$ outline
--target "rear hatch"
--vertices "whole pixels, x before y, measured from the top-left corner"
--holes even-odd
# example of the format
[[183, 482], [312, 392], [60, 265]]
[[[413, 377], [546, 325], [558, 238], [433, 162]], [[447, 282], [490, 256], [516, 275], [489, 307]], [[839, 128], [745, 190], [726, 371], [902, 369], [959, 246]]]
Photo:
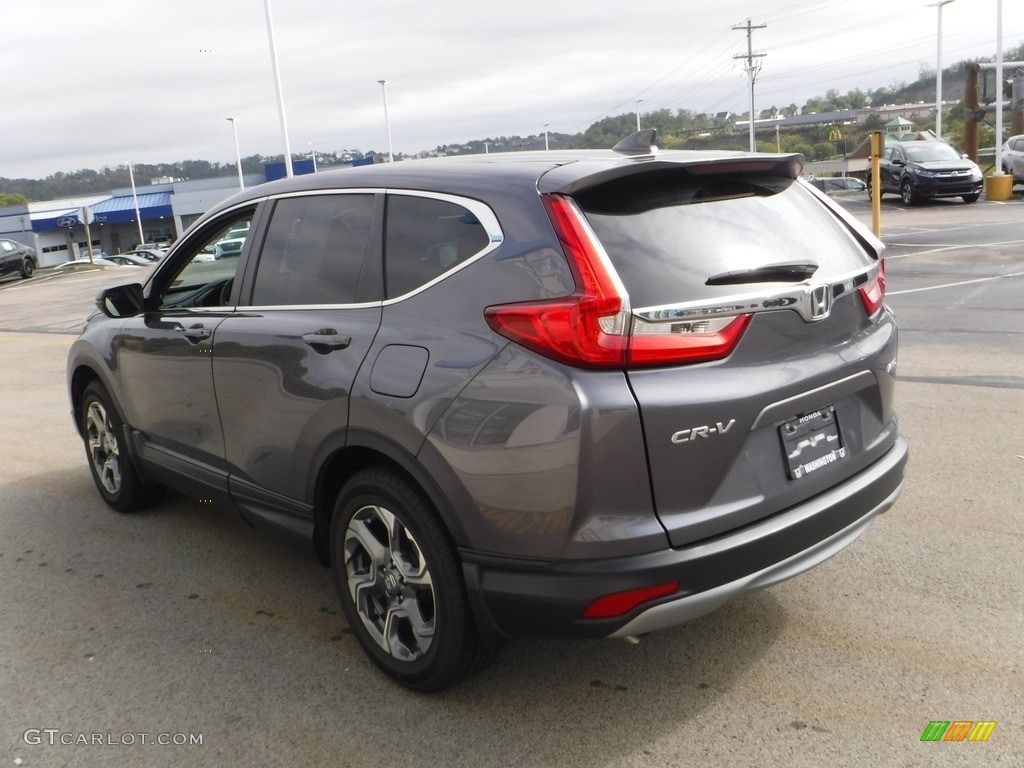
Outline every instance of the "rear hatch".
[[891, 408], [896, 348], [896, 324], [882, 305], [884, 278], [880, 244], [809, 186], [797, 180], [800, 158], [749, 158], [700, 163], [634, 162], [628, 172], [578, 180], [559, 192], [585, 220], [590, 238], [624, 301], [619, 321], [603, 320], [603, 330], [628, 336], [625, 369], [642, 418], [652, 491], [658, 515], [676, 547], [729, 532], [811, 498], [866, 468], [893, 445], [897, 431]]

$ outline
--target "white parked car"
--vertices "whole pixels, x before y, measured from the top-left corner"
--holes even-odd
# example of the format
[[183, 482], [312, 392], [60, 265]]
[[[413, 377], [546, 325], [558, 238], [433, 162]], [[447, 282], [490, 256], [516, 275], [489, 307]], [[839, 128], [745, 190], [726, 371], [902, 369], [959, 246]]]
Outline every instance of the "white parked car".
[[156, 262], [134, 254], [135, 253], [126, 253], [105, 257], [110, 261], [123, 266], [135, 266], [150, 267], [154, 266]]
[[1008, 174], [1012, 174], [1016, 183], [1024, 183], [1024, 135], [1018, 135], [1016, 136], [1011, 136], [1005, 143], [1003, 147], [1002, 162], [1004, 172]]

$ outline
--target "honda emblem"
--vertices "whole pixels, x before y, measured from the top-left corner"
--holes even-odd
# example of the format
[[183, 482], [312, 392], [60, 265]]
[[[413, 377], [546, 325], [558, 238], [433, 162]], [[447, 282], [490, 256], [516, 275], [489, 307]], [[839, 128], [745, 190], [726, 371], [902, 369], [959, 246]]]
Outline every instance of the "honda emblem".
[[828, 284], [811, 286], [808, 293], [809, 307], [808, 317], [813, 321], [824, 319], [830, 314], [833, 298], [832, 286]]

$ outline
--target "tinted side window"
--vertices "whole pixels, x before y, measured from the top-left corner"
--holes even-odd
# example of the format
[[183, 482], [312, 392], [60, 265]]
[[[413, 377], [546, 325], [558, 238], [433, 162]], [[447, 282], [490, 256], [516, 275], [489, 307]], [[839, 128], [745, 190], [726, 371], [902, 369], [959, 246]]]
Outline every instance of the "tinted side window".
[[336, 194], [284, 198], [276, 203], [263, 245], [255, 279], [252, 303], [258, 305], [350, 304], [361, 301], [360, 281], [364, 279], [367, 252], [372, 238], [374, 199], [373, 194]]
[[[176, 265], [161, 271], [156, 289], [161, 298], [160, 304], [163, 309], [223, 306], [230, 303], [231, 291], [239, 262], [239, 255], [254, 214], [254, 209], [246, 209], [211, 223], [172, 256]], [[237, 239], [241, 245], [232, 255], [222, 250], [222, 244], [231, 239]], [[242, 233], [240, 238], [233, 237], [236, 232]]]
[[474, 214], [462, 206], [445, 200], [407, 195], [390, 195], [387, 202], [385, 248], [386, 293], [388, 297], [400, 296], [422, 286], [478, 253], [489, 245], [490, 239], [488, 233]]

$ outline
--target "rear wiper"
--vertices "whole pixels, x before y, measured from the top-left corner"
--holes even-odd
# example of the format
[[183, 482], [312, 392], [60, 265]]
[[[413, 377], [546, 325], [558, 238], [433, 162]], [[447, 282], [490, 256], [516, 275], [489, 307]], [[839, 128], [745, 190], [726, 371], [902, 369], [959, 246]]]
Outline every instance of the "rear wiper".
[[818, 265], [810, 262], [765, 265], [758, 268], [725, 272], [709, 277], [705, 284], [709, 286], [734, 285], [740, 284], [770, 282], [799, 282], [812, 276], [819, 269]]

